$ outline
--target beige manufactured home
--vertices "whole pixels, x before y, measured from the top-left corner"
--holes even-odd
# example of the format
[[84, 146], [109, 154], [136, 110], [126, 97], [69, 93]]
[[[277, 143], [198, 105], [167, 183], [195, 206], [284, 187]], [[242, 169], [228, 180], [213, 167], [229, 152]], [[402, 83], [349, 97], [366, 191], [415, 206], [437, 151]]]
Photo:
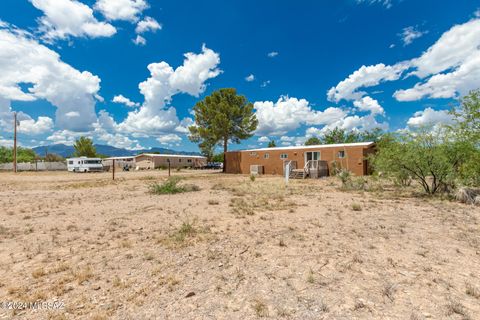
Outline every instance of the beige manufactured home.
[[195, 168], [199, 168], [205, 166], [207, 163], [207, 158], [202, 156], [188, 155], [177, 155], [159, 154], [154, 154], [146, 153], [135, 156], [135, 167], [139, 169], [151, 169], [164, 168], [168, 167], [169, 163], [171, 168], [184, 168], [188, 167]]

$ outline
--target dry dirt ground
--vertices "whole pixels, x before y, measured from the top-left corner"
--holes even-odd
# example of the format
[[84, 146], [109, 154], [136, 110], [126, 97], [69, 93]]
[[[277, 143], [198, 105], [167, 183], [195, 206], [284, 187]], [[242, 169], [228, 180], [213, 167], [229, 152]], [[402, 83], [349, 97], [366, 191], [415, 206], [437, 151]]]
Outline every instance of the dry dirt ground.
[[292, 181], [287, 189], [281, 177], [261, 177], [252, 182], [249, 177], [208, 172], [173, 172], [186, 178], [180, 184], [196, 184], [200, 191], [169, 195], [153, 195], [148, 192], [151, 183], [165, 181], [166, 171], [121, 172], [113, 183], [108, 173], [92, 174], [55, 173], [0, 173], [0, 302], [57, 301], [64, 307], [57, 310], [11, 310], [0, 307], [0, 319], [252, 319], [261, 317], [275, 319], [480, 319], [480, 208], [438, 199], [413, 197], [410, 190], [398, 190], [391, 186], [373, 192], [341, 191], [336, 179]]

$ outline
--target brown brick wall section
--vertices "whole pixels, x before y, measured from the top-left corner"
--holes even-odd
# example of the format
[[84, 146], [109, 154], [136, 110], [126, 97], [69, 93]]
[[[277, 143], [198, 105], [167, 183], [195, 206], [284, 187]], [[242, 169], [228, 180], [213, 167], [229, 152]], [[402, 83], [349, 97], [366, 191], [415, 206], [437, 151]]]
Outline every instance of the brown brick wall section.
[[[283, 175], [283, 165], [284, 160], [296, 160], [298, 168], [303, 168], [305, 164], [305, 152], [320, 152], [320, 160], [328, 161], [330, 173], [333, 169], [333, 161], [335, 160], [338, 167], [345, 168], [349, 170], [354, 174], [359, 176], [369, 174], [368, 165], [365, 156], [374, 151], [373, 146], [366, 147], [364, 146], [348, 146], [344, 147], [327, 147], [299, 149], [280, 149], [249, 151], [241, 151], [227, 152], [226, 156], [227, 168], [227, 173], [250, 174], [250, 165], [264, 165], [264, 174]], [[339, 151], [345, 151], [345, 158], [338, 158]], [[280, 158], [281, 154], [287, 154], [288, 158], [284, 159]]]

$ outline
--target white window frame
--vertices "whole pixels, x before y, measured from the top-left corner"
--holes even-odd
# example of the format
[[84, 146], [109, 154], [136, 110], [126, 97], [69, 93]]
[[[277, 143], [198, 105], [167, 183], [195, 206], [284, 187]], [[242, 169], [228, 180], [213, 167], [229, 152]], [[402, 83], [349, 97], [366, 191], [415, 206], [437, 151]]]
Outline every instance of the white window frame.
[[[346, 158], [346, 154], [345, 150], [341, 150], [337, 152], [337, 157], [341, 159]], [[340, 154], [344, 153], [343, 154], [343, 155]]]
[[280, 159], [288, 159], [288, 154], [287, 153], [284, 153], [280, 154]]
[[268, 152], [264, 154], [264, 159], [269, 159], [269, 153]]

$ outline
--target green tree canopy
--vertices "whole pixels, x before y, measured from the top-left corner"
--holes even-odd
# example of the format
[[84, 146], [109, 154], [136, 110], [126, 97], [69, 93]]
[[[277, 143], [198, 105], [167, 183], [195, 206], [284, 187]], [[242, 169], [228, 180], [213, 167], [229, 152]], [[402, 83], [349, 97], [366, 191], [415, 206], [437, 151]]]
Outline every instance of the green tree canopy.
[[315, 137], [311, 137], [307, 139], [305, 143], [305, 146], [315, 145], [319, 145], [322, 144], [321, 140], [319, 138]]
[[[189, 127], [190, 134], [189, 137], [192, 142], [198, 143], [203, 152], [214, 149], [215, 145], [222, 144], [224, 153], [228, 151], [228, 142], [238, 143], [242, 140], [250, 138], [257, 127], [258, 121], [253, 110], [253, 104], [247, 101], [246, 96], [238, 95], [235, 88], [225, 88], [214, 92], [203, 100], [196, 103], [193, 109], [195, 118], [195, 124]], [[225, 172], [227, 164], [225, 162], [224, 170]]]
[[[36, 156], [35, 152], [31, 149], [21, 147], [17, 147], [17, 163], [26, 162], [31, 162], [35, 161], [36, 157]], [[13, 148], [4, 147], [0, 147], [0, 163], [9, 163], [13, 162]]]
[[268, 148], [272, 148], [276, 147], [276, 143], [275, 140], [271, 140], [270, 142], [269, 140], [268, 147]]
[[460, 138], [470, 139], [473, 142], [478, 146], [480, 143], [480, 90], [471, 91], [471, 92], [463, 98], [460, 107], [452, 110], [451, 113], [454, 117], [454, 126], [450, 127], [452, 129], [457, 132]]
[[222, 162], [223, 164], [224, 160], [224, 154], [222, 153], [218, 153], [214, 155], [211, 159], [211, 161], [216, 162]]
[[84, 156], [87, 157], [97, 157], [97, 154], [96, 149], [93, 144], [93, 140], [89, 138], [83, 136], [81, 137], [75, 141], [74, 146], [75, 151], [74, 152], [73, 156], [78, 157]]

